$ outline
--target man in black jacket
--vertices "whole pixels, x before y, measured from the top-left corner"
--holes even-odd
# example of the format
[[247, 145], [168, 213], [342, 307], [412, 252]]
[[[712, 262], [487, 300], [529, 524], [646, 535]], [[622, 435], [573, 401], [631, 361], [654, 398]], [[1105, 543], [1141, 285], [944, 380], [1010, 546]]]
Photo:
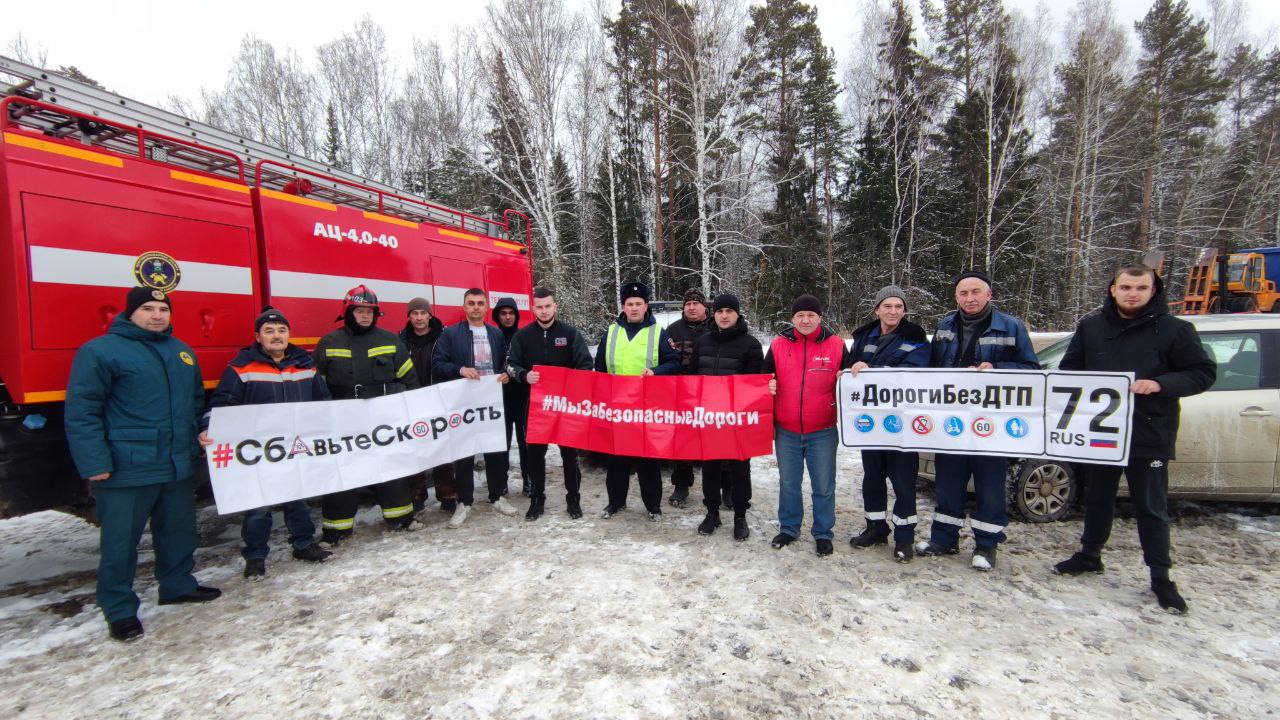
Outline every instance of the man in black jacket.
[[[496, 375], [501, 384], [509, 382], [505, 370], [507, 347], [506, 339], [498, 329], [484, 322], [488, 307], [488, 294], [481, 288], [471, 288], [464, 293], [463, 304], [467, 319], [445, 329], [434, 348], [432, 366], [434, 382], [444, 382], [460, 378], [477, 380], [483, 376]], [[517, 511], [504, 497], [507, 491], [508, 452], [485, 453], [485, 469], [489, 502], [503, 515], [514, 515]], [[459, 503], [447, 526], [451, 528], [460, 528], [470, 514], [474, 493], [474, 457], [465, 457], [454, 463]]]
[[[527, 469], [527, 446], [526, 442], [527, 422], [527, 409], [529, 394], [528, 385], [508, 382], [503, 388], [504, 410], [508, 452], [513, 435], [517, 443], [518, 455], [522, 480], [522, 491], [525, 496], [530, 496], [530, 481]], [[515, 300], [510, 297], [500, 297], [492, 310], [492, 319], [506, 341], [509, 349], [513, 337], [519, 331], [520, 312]]]
[[1053, 567], [1058, 574], [1102, 573], [1101, 554], [1111, 531], [1120, 472], [1128, 482], [1145, 562], [1149, 566], [1152, 589], [1161, 607], [1174, 614], [1186, 613], [1187, 605], [1168, 575], [1171, 567], [1169, 522], [1167, 513], [1168, 463], [1174, 456], [1180, 411], [1179, 398], [1199, 394], [1209, 388], [1216, 378], [1216, 364], [1206, 353], [1192, 324], [1169, 315], [1161, 281], [1155, 271], [1144, 265], [1123, 266], [1112, 281], [1104, 306], [1081, 319], [1059, 367], [1064, 370], [1133, 371], [1136, 379], [1130, 388], [1135, 397], [1128, 467], [1081, 464], [1086, 488], [1085, 518], [1080, 552]]
[[[540, 374], [534, 367], [540, 365], [592, 371], [593, 361], [584, 338], [576, 328], [558, 321], [554, 293], [549, 289], [540, 287], [533, 291], [533, 311], [536, 322], [515, 333], [508, 354], [507, 371], [513, 385], [522, 386], [525, 406], [522, 410], [527, 413], [529, 386], [539, 383]], [[534, 521], [543, 514], [545, 504], [546, 466], [547, 444], [531, 444], [527, 447], [530, 505], [525, 518]], [[560, 446], [566, 493], [566, 505], [569, 516], [574, 519], [582, 518], [580, 503], [580, 473], [577, 448]]]
[[[434, 316], [432, 306], [425, 298], [415, 297], [408, 304], [408, 320], [398, 336], [408, 349], [421, 387], [432, 385], [431, 363], [435, 345], [444, 329], [443, 322]], [[429, 470], [442, 511], [451, 514], [456, 511], [457, 499], [453, 467], [453, 463], [446, 463]], [[427, 499], [428, 485], [426, 481], [426, 472], [413, 477], [410, 481], [415, 511], [422, 510]]]
[[[721, 294], [714, 299], [714, 327], [696, 340], [689, 367], [690, 374], [717, 376], [762, 373], [763, 351], [759, 340], [750, 334], [748, 325], [740, 313], [739, 299], [731, 294]], [[707, 516], [697, 529], [701, 535], [710, 535], [721, 523], [719, 514], [723, 493], [730, 493], [734, 515], [733, 537], [740, 542], [750, 537], [745, 515], [751, 500], [750, 460], [705, 460], [702, 469], [703, 502], [707, 509]]]
[[[335, 399], [365, 399], [398, 393], [418, 388], [417, 376], [407, 349], [396, 334], [377, 327], [377, 319], [382, 313], [375, 293], [363, 284], [348, 291], [343, 301], [342, 326], [321, 338], [313, 353], [317, 374], [323, 378]], [[322, 543], [332, 548], [351, 537], [361, 490], [347, 490], [326, 495], [322, 502]], [[411, 492], [406, 478], [397, 478], [373, 486], [385, 521], [394, 530], [417, 530], [423, 526], [414, 520]]]
[[[680, 356], [681, 374], [692, 374], [690, 368], [696, 342], [711, 330], [712, 324], [708, 316], [705, 296], [700, 289], [692, 288], [685, 291], [682, 317], [671, 324], [667, 329], [672, 347], [678, 351]], [[672, 472], [673, 491], [668, 501], [672, 507], [682, 508], [687, 505], [689, 492], [693, 484], [693, 475], [694, 463], [685, 461], [677, 461]]]

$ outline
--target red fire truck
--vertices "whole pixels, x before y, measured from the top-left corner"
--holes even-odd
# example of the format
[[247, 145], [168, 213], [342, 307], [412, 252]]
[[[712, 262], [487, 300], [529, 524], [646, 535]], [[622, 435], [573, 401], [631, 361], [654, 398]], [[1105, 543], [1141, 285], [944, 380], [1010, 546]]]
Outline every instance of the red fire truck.
[[531, 228], [527, 215], [509, 209], [496, 221], [407, 196], [385, 186], [2, 57], [0, 73], [19, 78], [0, 103], [0, 195], [3, 212], [0, 243], [0, 517], [83, 503], [88, 498], [66, 451], [61, 405], [72, 358], [79, 345], [103, 332], [121, 308], [127, 288], [140, 284], [172, 293], [174, 332], [195, 349], [208, 388], [239, 348], [251, 342], [252, 320], [267, 303], [289, 315], [296, 345], [311, 346], [335, 326], [345, 291], [363, 283], [377, 293], [386, 314], [383, 326], [398, 331], [411, 297], [427, 297], [446, 324], [462, 320], [462, 294], [471, 286], [486, 289], [492, 302], [506, 295], [527, 310], [532, 289]]

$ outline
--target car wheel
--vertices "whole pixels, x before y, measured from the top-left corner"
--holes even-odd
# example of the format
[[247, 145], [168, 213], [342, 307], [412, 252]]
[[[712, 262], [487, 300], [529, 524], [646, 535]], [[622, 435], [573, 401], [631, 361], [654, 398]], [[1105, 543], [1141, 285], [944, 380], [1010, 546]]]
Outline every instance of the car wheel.
[[1079, 491], [1079, 484], [1073, 470], [1069, 464], [1059, 461], [1028, 460], [1012, 466], [1007, 483], [1007, 497], [1010, 514], [1026, 522], [1040, 523], [1057, 521], [1065, 518], [1076, 503]]

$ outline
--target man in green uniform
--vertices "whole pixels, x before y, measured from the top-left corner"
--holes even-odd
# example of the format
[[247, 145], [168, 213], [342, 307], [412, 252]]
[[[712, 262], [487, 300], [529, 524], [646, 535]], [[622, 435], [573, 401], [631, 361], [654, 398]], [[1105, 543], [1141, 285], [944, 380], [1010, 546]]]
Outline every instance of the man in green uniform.
[[76, 352], [67, 386], [65, 425], [69, 446], [80, 475], [91, 482], [100, 524], [100, 558], [96, 597], [114, 639], [127, 642], [140, 638], [144, 629], [136, 616], [140, 603], [132, 588], [137, 564], [137, 546], [147, 522], [151, 524], [160, 605], [211, 601], [222, 595], [218, 589], [200, 586], [192, 574], [197, 543], [194, 479], [199, 455], [198, 422], [205, 400], [202, 379], [192, 348], [172, 335], [170, 298], [162, 291], [137, 286], [128, 292], [124, 312], [116, 316], [106, 334], [88, 342]]
[[[412, 360], [405, 345], [395, 333], [376, 327], [377, 318], [381, 315], [376, 295], [363, 284], [347, 292], [343, 301], [342, 326], [320, 339], [313, 354], [318, 374], [322, 376], [335, 399], [365, 399], [417, 389], [419, 385]], [[322, 503], [322, 543], [332, 548], [352, 536], [360, 490], [348, 490], [326, 495]], [[414, 519], [414, 510], [408, 478], [397, 478], [373, 486], [384, 518], [389, 527], [396, 530], [417, 530], [423, 526]]]

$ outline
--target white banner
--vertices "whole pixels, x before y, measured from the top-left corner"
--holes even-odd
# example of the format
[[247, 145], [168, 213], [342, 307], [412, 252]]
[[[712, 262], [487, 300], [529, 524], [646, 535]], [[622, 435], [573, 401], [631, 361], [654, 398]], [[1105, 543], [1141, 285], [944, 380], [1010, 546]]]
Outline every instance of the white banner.
[[842, 443], [850, 447], [1023, 457], [1047, 457], [1101, 464], [1127, 465], [1132, 417], [1131, 373], [1013, 370], [885, 369], [864, 369], [856, 376], [844, 371], [838, 382], [839, 424]]
[[474, 454], [502, 451], [506, 445], [501, 386], [494, 376], [473, 380], [462, 379], [379, 398], [221, 407], [213, 409], [208, 434], [215, 442], [206, 450], [218, 512], [224, 514], [365, 486], [406, 476]]

